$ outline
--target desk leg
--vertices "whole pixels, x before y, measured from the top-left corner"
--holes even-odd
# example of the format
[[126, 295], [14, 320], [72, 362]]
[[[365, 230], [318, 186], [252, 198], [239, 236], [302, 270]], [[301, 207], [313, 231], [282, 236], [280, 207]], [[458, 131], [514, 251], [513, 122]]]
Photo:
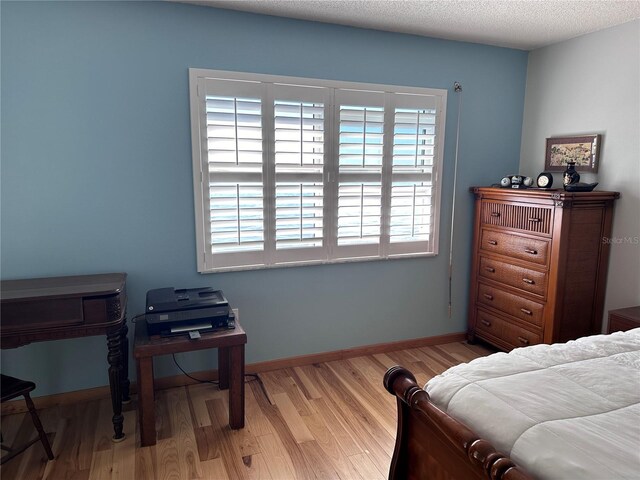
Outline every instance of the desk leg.
[[126, 315], [122, 323], [121, 335], [121, 349], [122, 361], [121, 384], [122, 403], [130, 403], [130, 392], [129, 369], [129, 351], [128, 328], [126, 321]]
[[124, 440], [123, 426], [122, 403], [121, 381], [122, 363], [122, 340], [121, 327], [119, 326], [107, 332], [108, 355], [109, 369], [109, 377], [113, 414], [114, 435], [112, 439], [115, 443]]
[[244, 377], [245, 371], [244, 344], [229, 347], [229, 368], [227, 368], [229, 384], [229, 424], [232, 429], [239, 429], [244, 427], [244, 421], [245, 407], [244, 398], [245, 390]]
[[218, 373], [219, 389], [224, 390], [229, 388], [229, 347], [219, 347], [218, 350]]
[[137, 358], [137, 379], [139, 419], [141, 439], [141, 446], [150, 446], [156, 444], [154, 392], [153, 361], [153, 357]]

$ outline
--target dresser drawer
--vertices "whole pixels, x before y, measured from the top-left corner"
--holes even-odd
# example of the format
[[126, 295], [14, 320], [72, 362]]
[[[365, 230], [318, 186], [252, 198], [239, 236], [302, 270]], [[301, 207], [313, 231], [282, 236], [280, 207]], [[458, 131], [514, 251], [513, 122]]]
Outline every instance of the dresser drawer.
[[542, 239], [536, 239], [488, 229], [482, 229], [481, 236], [481, 249], [485, 251], [519, 259], [531, 262], [540, 265], [546, 265], [548, 260], [549, 241]]
[[504, 326], [506, 322], [482, 310], [478, 309], [477, 311], [476, 330], [482, 333], [488, 334], [498, 339], [502, 339]]
[[477, 309], [477, 319], [475, 327], [476, 332], [481, 336], [485, 335], [490, 336], [490, 340], [493, 339], [499, 340], [508, 344], [512, 347], [522, 347], [542, 343], [542, 334], [529, 331], [529, 330], [522, 328], [481, 309]]
[[543, 323], [543, 315], [544, 305], [522, 297], [504, 291], [498, 288], [480, 283], [478, 285], [477, 303], [492, 307], [538, 327], [542, 327]]
[[551, 235], [551, 221], [553, 211], [551, 207], [532, 206], [525, 204], [504, 203], [496, 201], [483, 200], [481, 210], [481, 220], [483, 224], [499, 226], [548, 235]]
[[480, 257], [480, 262], [478, 274], [479, 276], [497, 281], [523, 290], [532, 293], [542, 296], [546, 296], [547, 280], [547, 274], [485, 257]]
[[515, 347], [523, 347], [542, 343], [542, 335], [527, 330], [518, 326], [505, 322], [504, 323], [502, 333], [502, 339]]

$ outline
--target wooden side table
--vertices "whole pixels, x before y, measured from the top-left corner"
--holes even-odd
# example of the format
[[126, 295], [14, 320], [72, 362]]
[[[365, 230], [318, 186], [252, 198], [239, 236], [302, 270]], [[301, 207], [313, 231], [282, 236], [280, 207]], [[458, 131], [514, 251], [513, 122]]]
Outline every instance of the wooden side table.
[[129, 401], [128, 357], [129, 353], [128, 329], [126, 319], [126, 273], [101, 274], [10, 280], [1, 280], [0, 285], [1, 298], [0, 305], [0, 315], [2, 322], [0, 333], [0, 345], [2, 349], [19, 347], [30, 343], [102, 335], [106, 335], [108, 351], [107, 355], [109, 380], [113, 413], [112, 421], [114, 428], [113, 442], [124, 441], [122, 403]]
[[612, 333], [618, 331], [626, 331], [631, 329], [640, 327], [640, 306], [633, 306], [635, 307], [621, 308], [623, 309], [610, 310], [608, 314], [608, 333]]
[[146, 319], [136, 322], [133, 354], [137, 364], [138, 398], [139, 419], [141, 436], [141, 446], [156, 445], [153, 356], [162, 355], [214, 348], [218, 348], [219, 389], [229, 389], [229, 424], [232, 429], [244, 428], [244, 375], [245, 369], [244, 348], [247, 341], [246, 334], [238, 322], [234, 330], [223, 330], [201, 334], [201, 338], [192, 341], [186, 334], [172, 337], [148, 336]]

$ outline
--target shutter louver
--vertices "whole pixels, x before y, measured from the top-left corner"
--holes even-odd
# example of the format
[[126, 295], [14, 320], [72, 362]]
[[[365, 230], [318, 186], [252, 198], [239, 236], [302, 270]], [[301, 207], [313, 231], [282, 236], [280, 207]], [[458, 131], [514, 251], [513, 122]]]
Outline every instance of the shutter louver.
[[396, 108], [394, 117], [391, 196], [389, 220], [389, 239], [390, 243], [425, 241], [429, 241], [431, 232], [432, 184], [432, 173], [434, 161], [436, 113], [435, 109]]
[[210, 233], [211, 253], [226, 253], [260, 251], [264, 250], [264, 213], [262, 171], [262, 104], [259, 98], [234, 97], [206, 95], [206, 113], [209, 183]]
[[339, 105], [338, 119], [339, 123], [338, 166], [339, 179], [338, 183], [337, 238], [337, 246], [352, 245], [379, 244], [381, 231], [383, 138], [384, 130], [384, 107], [375, 105]]

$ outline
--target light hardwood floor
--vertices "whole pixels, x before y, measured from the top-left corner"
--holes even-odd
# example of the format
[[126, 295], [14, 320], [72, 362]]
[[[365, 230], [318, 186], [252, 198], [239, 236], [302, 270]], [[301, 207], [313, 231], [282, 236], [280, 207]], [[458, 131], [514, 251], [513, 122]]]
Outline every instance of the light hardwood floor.
[[[257, 381], [249, 379], [246, 388], [246, 426], [241, 431], [228, 428], [228, 395], [211, 384], [201, 384], [156, 391], [156, 406], [158, 441], [155, 446], [140, 448], [135, 400], [126, 406], [124, 427], [127, 436], [123, 442], [111, 443], [111, 406], [108, 398], [65, 407], [53, 407], [39, 412], [45, 429], [50, 434], [55, 460], [48, 462], [39, 442], [0, 469], [1, 479], [138, 480], [201, 479], [317, 479], [370, 480], [387, 478], [396, 432], [396, 401], [382, 386], [383, 376], [388, 367], [399, 364], [412, 371], [420, 384], [451, 366], [490, 353], [482, 347], [460, 343], [450, 343], [445, 345], [417, 348], [261, 373], [267, 396]], [[35, 433], [28, 413], [2, 417], [2, 431], [5, 442], [18, 444], [31, 438]]]

